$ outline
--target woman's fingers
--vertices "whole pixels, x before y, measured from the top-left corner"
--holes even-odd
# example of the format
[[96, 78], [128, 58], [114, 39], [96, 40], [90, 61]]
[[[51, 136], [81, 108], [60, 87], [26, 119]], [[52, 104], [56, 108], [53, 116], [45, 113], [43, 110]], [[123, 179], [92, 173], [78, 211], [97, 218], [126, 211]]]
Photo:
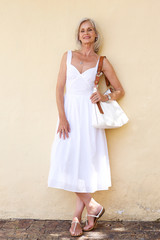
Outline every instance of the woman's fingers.
[[69, 137], [68, 131], [67, 129], [65, 133], [67, 138]]
[[63, 138], [64, 140], [65, 138], [65, 130], [62, 130]]
[[59, 131], [57, 131], [57, 135], [59, 132], [59, 136], [61, 139], [61, 132]]
[[101, 96], [99, 92], [96, 92], [92, 94], [90, 98], [92, 103], [96, 103], [100, 101], [101, 101]]
[[69, 137], [70, 127], [69, 123], [67, 123], [66, 126], [64, 126], [60, 124], [58, 128], [57, 133], [59, 133], [59, 137], [61, 138], [62, 136], [64, 140], [67, 136], [67, 139]]
[[90, 99], [94, 98], [97, 94], [97, 92], [96, 92], [92, 94], [90, 98]]
[[65, 138], [65, 134], [68, 138], [68, 131], [67, 131], [63, 129], [64, 130], [59, 130], [59, 135], [60, 139], [62, 136], [64, 140]]
[[69, 123], [68, 124], [68, 128], [67, 129], [69, 133], [71, 131]]
[[69, 138], [69, 134], [67, 133], [70, 132], [66, 129], [64, 129], [63, 134], [63, 139], [67, 138], [65, 137]]
[[90, 98], [92, 103], [96, 103], [100, 101], [105, 102], [106, 101], [106, 97], [98, 91], [94, 93], [93, 93]]

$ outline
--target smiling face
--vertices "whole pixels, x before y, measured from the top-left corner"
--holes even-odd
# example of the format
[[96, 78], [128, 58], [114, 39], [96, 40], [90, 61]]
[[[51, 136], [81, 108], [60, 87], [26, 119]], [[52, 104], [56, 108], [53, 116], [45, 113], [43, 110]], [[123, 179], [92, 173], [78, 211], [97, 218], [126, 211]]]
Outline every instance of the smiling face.
[[87, 21], [83, 22], [80, 26], [79, 31], [79, 40], [80, 40], [82, 44], [93, 43], [94, 43], [97, 36], [97, 35], [94, 28], [90, 22], [91, 21]]

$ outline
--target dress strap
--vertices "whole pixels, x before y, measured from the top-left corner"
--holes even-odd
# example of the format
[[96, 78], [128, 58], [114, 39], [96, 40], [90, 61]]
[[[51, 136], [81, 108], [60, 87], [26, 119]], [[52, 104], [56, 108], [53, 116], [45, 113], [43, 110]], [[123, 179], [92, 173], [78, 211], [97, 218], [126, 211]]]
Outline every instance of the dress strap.
[[68, 50], [67, 57], [67, 64], [71, 64], [72, 52], [71, 50]]
[[96, 66], [97, 71], [98, 69], [99, 64], [100, 58], [99, 56]]

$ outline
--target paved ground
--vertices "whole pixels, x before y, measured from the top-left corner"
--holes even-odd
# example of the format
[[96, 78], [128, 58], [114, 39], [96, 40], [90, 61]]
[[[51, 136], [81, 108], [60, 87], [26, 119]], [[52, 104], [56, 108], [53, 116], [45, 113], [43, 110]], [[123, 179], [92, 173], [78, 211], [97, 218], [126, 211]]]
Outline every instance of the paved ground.
[[70, 226], [70, 221], [43, 220], [21, 220], [13, 219], [11, 220], [0, 220], [0, 240], [26, 240], [24, 239], [31, 240], [67, 240], [72, 239], [87, 240], [99, 240], [97, 239], [106, 240], [136, 240], [134, 239], [143, 240], [160, 240], [160, 221], [148, 222], [124, 221], [99, 221], [96, 228], [92, 231], [84, 234], [82, 237], [76, 238], [70, 237], [68, 230]]

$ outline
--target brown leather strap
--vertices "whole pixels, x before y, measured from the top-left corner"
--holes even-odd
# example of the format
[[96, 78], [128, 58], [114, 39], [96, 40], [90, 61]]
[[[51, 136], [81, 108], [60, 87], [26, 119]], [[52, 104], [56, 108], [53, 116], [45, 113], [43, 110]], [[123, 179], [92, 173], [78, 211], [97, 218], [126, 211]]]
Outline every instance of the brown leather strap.
[[[102, 69], [103, 63], [103, 59], [107, 57], [103, 56], [100, 56], [99, 62], [97, 70], [96, 78], [94, 83], [96, 84], [94, 85], [98, 85], [99, 83], [100, 76], [103, 74]], [[101, 114], [105, 114], [104, 113], [100, 104], [100, 102], [97, 102], [97, 105]], [[107, 77], [105, 75], [105, 81], [107, 86], [111, 85], [110, 84], [110, 83]]]
[[104, 60], [105, 56], [100, 56], [99, 62], [97, 70], [96, 78], [94, 83], [96, 84], [94, 85], [98, 85], [100, 77], [102, 74], [103, 58]]
[[97, 105], [101, 114], [104, 114], [103, 110], [100, 104], [100, 100], [98, 103], [97, 101]]
[[[103, 63], [103, 59], [107, 57], [105, 56], [100, 56], [100, 58], [97, 70], [96, 78], [94, 83], [96, 84], [94, 85], [98, 85], [100, 77], [103, 73], [102, 70]], [[107, 77], [105, 75], [105, 81], [107, 86], [111, 85], [110, 84], [110, 83]]]

